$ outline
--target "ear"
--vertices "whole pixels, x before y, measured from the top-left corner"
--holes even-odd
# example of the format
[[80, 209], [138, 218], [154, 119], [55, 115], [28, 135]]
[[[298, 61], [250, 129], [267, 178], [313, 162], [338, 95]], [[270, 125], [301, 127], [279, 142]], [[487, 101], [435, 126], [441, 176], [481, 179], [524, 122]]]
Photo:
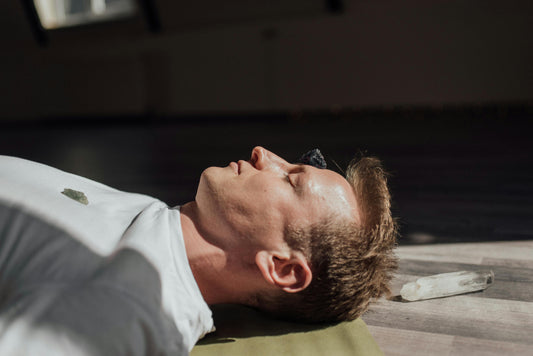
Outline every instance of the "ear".
[[266, 251], [261, 251], [256, 254], [256, 263], [264, 278], [267, 282], [289, 293], [296, 293], [306, 288], [311, 283], [312, 277], [312, 273], [307, 260], [301, 252], [293, 252], [289, 255], [285, 256], [277, 253]]

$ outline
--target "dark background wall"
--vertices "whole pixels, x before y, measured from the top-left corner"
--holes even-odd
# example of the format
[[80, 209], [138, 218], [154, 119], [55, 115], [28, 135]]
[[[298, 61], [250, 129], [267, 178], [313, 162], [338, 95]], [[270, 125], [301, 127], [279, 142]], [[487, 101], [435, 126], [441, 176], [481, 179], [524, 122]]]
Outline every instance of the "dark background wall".
[[[32, 31], [21, 0], [0, 3], [0, 76], [0, 153], [35, 160], [106, 183], [120, 189], [154, 195], [174, 206], [194, 198], [196, 182], [203, 168], [247, 157], [254, 145], [262, 145], [292, 160], [315, 146], [344, 167], [358, 151], [379, 156], [392, 174], [390, 182], [394, 198], [394, 212], [400, 219], [403, 243], [531, 239], [533, 228], [533, 170], [531, 134], [533, 110], [533, 1], [405, 0], [316, 1], [306, 0], [280, 1], [184, 2], [157, 0], [156, 4], [161, 31], [152, 32], [142, 15], [130, 20], [42, 33], [40, 45]], [[341, 4], [342, 12], [331, 12], [332, 4]]]
[[20, 1], [8, 1], [1, 4], [0, 41], [2, 45], [0, 92], [0, 119], [54, 116], [123, 115], [153, 113], [172, 115], [187, 113], [253, 112], [426, 105], [516, 103], [531, 103], [533, 96], [533, 2], [525, 0], [432, 0], [428, 1], [350, 0], [342, 2], [344, 11], [335, 14], [327, 10], [327, 1], [309, 0], [285, 1], [178, 2], [170, 0], [153, 1], [159, 13], [161, 32], [153, 34], [141, 17], [116, 23], [47, 33], [47, 47], [38, 46], [33, 37]]

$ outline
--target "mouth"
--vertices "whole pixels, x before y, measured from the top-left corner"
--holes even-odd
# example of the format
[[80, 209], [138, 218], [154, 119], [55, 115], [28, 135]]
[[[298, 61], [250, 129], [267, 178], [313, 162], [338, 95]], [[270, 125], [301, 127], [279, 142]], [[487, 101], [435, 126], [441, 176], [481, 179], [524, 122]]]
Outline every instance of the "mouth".
[[243, 160], [239, 160], [237, 163], [238, 169], [238, 174], [241, 174], [244, 165], [249, 164], [249, 162]]
[[239, 164], [238, 164], [235, 162], [231, 162], [229, 165], [232, 167], [236, 175], [239, 175], [240, 173], [240, 168]]

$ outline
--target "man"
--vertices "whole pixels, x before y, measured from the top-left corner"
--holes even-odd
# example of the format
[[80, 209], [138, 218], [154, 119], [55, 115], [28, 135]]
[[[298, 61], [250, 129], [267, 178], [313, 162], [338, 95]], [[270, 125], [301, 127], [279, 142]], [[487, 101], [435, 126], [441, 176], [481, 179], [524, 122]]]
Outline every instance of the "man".
[[385, 293], [396, 262], [392, 254], [396, 232], [390, 213], [389, 195], [384, 174], [377, 160], [366, 157], [348, 168], [347, 179], [331, 171], [302, 164], [291, 164], [262, 147], [255, 147], [249, 161], [232, 162], [226, 167], [209, 167], [201, 176], [195, 201], [170, 209], [163, 203], [151, 197], [117, 191], [89, 180], [34, 163], [8, 157], [0, 159], [0, 317], [0, 354], [14, 353], [41, 354], [44, 349], [66, 354], [187, 354], [200, 337], [214, 328], [207, 304], [234, 303], [249, 305], [282, 317], [307, 321], [353, 320], [366, 309], [369, 301]]

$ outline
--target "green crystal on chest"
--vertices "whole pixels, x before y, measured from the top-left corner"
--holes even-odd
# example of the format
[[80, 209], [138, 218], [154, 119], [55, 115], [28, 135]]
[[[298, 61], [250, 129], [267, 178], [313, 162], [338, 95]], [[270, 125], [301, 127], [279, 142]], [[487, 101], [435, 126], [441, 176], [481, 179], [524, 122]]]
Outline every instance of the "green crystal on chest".
[[66, 196], [82, 204], [87, 205], [89, 203], [87, 198], [85, 194], [82, 192], [67, 188], [65, 188], [61, 193]]

